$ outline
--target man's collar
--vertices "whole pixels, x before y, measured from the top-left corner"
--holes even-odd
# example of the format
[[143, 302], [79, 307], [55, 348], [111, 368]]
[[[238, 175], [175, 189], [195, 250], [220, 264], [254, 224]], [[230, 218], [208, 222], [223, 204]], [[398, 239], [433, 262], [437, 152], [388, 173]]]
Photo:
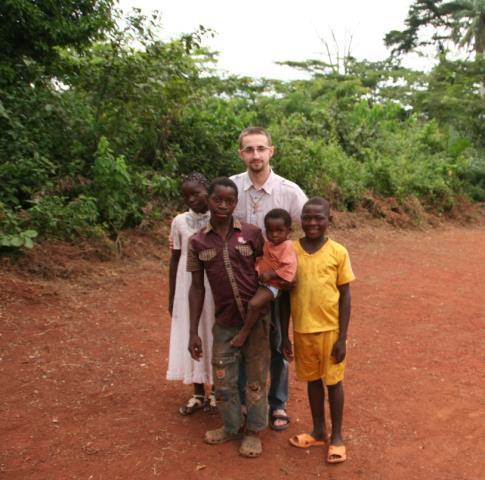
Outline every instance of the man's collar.
[[[270, 173], [268, 177], [265, 182], [260, 188], [270, 195], [272, 194], [273, 186], [273, 182], [275, 175], [272, 169], [270, 169]], [[244, 180], [243, 190], [246, 191], [250, 189], [252, 187], [256, 189], [252, 182], [248, 172], [246, 172], [246, 177]]]
[[[242, 228], [241, 222], [237, 219], [233, 217], [233, 229], [241, 230]], [[210, 221], [209, 221], [203, 231], [204, 234], [207, 234], [215, 229], [213, 227]]]

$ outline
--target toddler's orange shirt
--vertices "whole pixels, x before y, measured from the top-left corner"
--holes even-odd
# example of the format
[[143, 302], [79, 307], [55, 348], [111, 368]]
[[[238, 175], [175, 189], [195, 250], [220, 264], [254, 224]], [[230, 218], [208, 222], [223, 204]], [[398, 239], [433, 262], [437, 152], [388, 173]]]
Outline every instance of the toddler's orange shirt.
[[[288, 282], [292, 282], [296, 276], [297, 266], [297, 257], [291, 240], [287, 240], [278, 245], [276, 245], [268, 241], [265, 241], [263, 249], [263, 255], [257, 261], [256, 268], [259, 274], [267, 272], [274, 272], [282, 279]], [[279, 279], [274, 279], [268, 283], [277, 288], [281, 287]]]

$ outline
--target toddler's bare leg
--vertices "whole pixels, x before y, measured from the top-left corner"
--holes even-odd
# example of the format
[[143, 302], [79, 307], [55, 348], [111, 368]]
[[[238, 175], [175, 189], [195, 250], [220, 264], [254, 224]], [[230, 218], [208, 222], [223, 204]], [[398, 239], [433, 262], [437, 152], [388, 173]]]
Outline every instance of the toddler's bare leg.
[[233, 338], [230, 343], [235, 347], [241, 347], [250, 333], [254, 325], [260, 316], [265, 310], [268, 305], [274, 298], [272, 292], [268, 289], [264, 287], [259, 287], [253, 297], [249, 302], [245, 320], [242, 328]]

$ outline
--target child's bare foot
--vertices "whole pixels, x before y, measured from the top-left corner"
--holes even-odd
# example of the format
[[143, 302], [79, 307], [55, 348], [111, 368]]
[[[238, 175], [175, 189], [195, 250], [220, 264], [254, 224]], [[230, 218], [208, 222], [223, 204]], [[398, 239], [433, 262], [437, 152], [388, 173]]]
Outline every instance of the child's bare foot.
[[248, 334], [247, 334], [241, 330], [234, 336], [230, 342], [231, 346], [239, 348], [243, 345], [247, 338]]

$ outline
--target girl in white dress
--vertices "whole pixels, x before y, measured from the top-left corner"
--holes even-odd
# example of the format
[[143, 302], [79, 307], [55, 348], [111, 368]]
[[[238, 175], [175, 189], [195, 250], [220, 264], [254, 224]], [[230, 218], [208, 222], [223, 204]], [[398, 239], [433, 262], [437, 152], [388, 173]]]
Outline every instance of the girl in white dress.
[[189, 237], [207, 224], [209, 220], [209, 214], [207, 202], [207, 190], [209, 182], [202, 174], [193, 173], [184, 177], [182, 183], [182, 195], [189, 210], [176, 216], [172, 222], [170, 238], [171, 252], [171, 257], [169, 269], [169, 312], [172, 318], [169, 351], [169, 358], [167, 374], [167, 380], [181, 380], [186, 384], [193, 384], [194, 391], [192, 397], [179, 410], [180, 415], [189, 415], [202, 408], [209, 410], [216, 408], [215, 396], [212, 391], [206, 399], [205, 392], [205, 384], [212, 385], [212, 368], [211, 363], [212, 341], [212, 329], [214, 322], [214, 303], [210, 287], [205, 277], [205, 294], [204, 307], [200, 318], [199, 329], [204, 355], [199, 361], [193, 360], [188, 350], [190, 324], [188, 296], [191, 283], [191, 274], [186, 269], [188, 242]]

